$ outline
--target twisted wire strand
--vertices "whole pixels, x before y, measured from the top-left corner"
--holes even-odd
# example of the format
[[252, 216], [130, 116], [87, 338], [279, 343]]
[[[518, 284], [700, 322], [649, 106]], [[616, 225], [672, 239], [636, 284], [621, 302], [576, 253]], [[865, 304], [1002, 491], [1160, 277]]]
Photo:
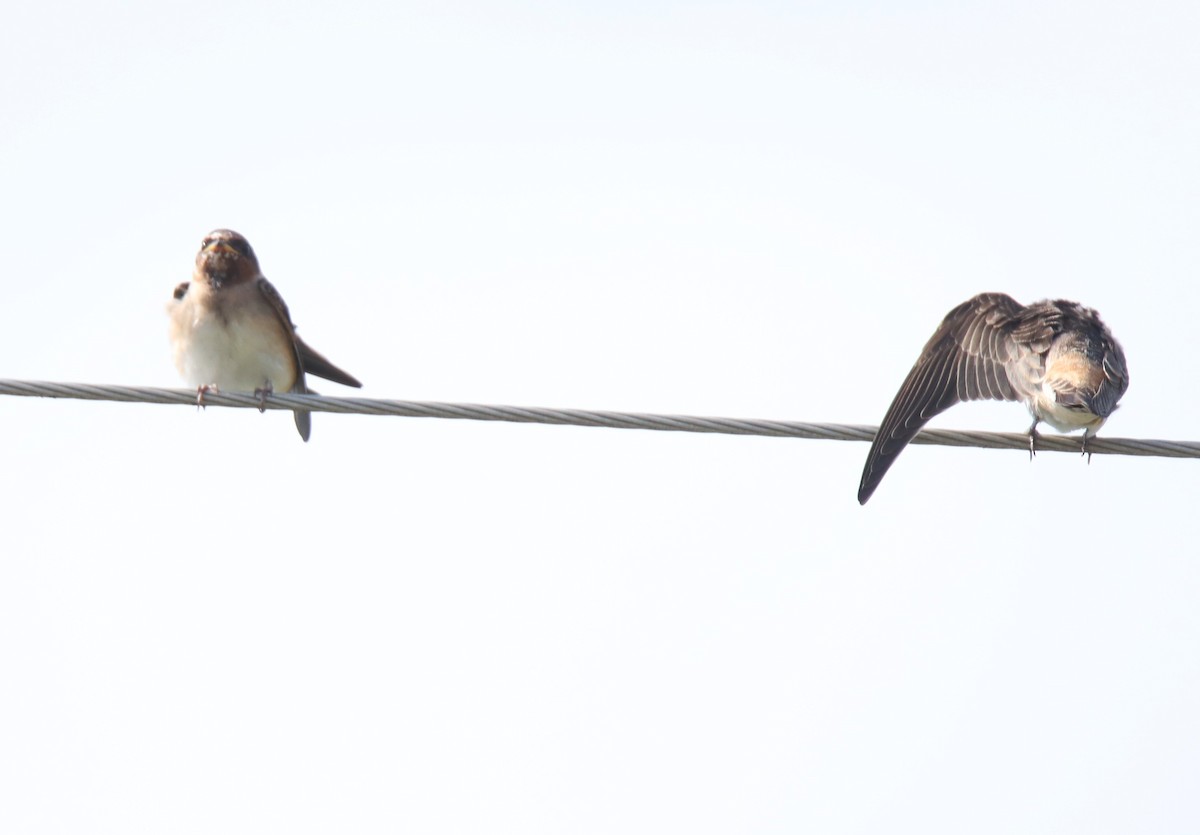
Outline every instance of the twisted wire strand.
[[[280, 410], [302, 409], [316, 412], [489, 421], [760, 436], [845, 441], [872, 441], [878, 427], [871, 426], [733, 418], [437, 402], [333, 397], [279, 393], [268, 396], [265, 408]], [[0, 395], [183, 405], [196, 405], [196, 390], [0, 379]], [[1088, 440], [1089, 453], [1185, 458], [1200, 458], [1200, 442], [1099, 437]], [[911, 443], [963, 447], [1028, 450], [1029, 439], [1027, 434], [939, 429], [925, 429]], [[213, 392], [205, 393], [204, 405], [259, 409], [259, 397], [249, 393]], [[1080, 436], [1039, 435], [1038, 451], [1081, 452]]]

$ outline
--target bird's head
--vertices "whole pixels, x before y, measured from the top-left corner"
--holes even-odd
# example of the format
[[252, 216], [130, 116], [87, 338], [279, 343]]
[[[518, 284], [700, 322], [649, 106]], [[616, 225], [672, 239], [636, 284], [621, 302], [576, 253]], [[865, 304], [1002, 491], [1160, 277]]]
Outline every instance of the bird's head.
[[260, 272], [256, 257], [247, 240], [239, 233], [225, 229], [218, 229], [208, 234], [204, 239], [196, 259], [196, 279], [205, 280], [215, 286], [240, 283], [256, 278]]

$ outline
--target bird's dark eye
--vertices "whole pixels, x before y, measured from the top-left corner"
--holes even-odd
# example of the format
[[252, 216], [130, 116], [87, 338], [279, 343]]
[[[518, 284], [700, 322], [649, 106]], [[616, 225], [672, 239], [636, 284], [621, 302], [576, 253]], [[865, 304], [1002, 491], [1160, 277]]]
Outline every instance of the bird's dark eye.
[[249, 256], [251, 252], [250, 246], [246, 240], [242, 238], [234, 238], [229, 241], [230, 246], [242, 256]]

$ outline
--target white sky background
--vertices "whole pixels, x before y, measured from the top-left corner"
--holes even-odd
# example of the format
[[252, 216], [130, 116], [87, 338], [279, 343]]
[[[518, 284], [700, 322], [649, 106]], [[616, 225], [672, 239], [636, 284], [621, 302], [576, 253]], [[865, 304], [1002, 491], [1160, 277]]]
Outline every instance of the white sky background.
[[[914, 447], [904, 454], [865, 509], [854, 501], [866, 444], [315, 415], [312, 443], [301, 444], [288, 413], [52, 401], [0, 397], [0, 830], [7, 832], [1186, 832], [1200, 827], [1200, 573], [1197, 462], [1024, 453]], [[288, 3], [17, 4], [0, 30], [0, 218], [4, 231], [0, 377], [175, 386], [164, 306], [210, 228], [243, 231], [311, 344], [363, 380], [369, 396], [877, 424], [924, 341], [951, 306], [980, 291], [1076, 299], [1099, 309], [1126, 349], [1133, 383], [1105, 435], [1200, 440], [1195, 362], [1200, 213], [1200, 12], [1194, 4], [1032, 3], [595, 4], [591, 6], [341, 3], [337, 12]], [[1029, 419], [1017, 404], [959, 406], [933, 425], [1022, 432]]]

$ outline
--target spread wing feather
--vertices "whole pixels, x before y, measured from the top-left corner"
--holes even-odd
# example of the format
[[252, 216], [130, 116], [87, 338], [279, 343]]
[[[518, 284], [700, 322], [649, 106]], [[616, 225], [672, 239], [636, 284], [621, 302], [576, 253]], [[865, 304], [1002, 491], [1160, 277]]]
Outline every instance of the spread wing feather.
[[[954, 308], [935, 331], [896, 395], [874, 439], [863, 472], [857, 498], [865, 504], [899, 454], [928, 420], [959, 402], [983, 399], [1025, 401], [1036, 418], [1061, 428], [1062, 408], [1089, 413], [1101, 419], [1109, 417], [1129, 384], [1123, 351], [1094, 310], [1066, 300], [1043, 301], [1024, 307], [1005, 294], [983, 293]], [[1053, 391], [1053, 403], [1046, 404], [1046, 392]], [[1074, 426], [1069, 420], [1065, 432]]]
[[[976, 296], [953, 309], [945, 318], [926, 345], [895, 397], [874, 439], [865, 464], [858, 494], [859, 503], [865, 503], [902, 450], [931, 418], [960, 402], [984, 399], [1021, 400], [1027, 388], [1020, 366], [1027, 365], [1039, 337], [1048, 340], [1047, 325], [1043, 322], [1041, 328], [1031, 327], [1022, 315], [1029, 310], [1005, 294], [988, 293]], [[1014, 386], [1014, 375], [1019, 387]]]

